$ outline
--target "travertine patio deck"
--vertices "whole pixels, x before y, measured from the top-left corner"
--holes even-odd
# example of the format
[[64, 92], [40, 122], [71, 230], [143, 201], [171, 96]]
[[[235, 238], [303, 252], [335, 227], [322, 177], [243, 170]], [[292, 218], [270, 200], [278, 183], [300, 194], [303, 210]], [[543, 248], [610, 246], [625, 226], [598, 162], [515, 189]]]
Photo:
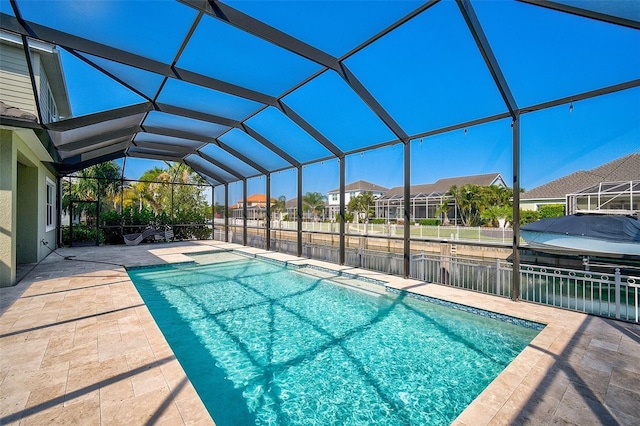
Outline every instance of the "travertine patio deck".
[[[0, 424], [99, 424], [103, 425], [180, 424], [206, 425], [213, 422], [121, 265], [132, 266], [189, 260], [182, 253], [231, 247], [295, 262], [316, 263], [338, 269], [350, 268], [219, 242], [203, 242], [59, 249], [57, 254], [76, 257], [71, 260], [52, 254], [35, 267], [16, 287], [0, 289]], [[458, 425], [519, 424], [631, 425], [640, 423], [640, 326], [522, 302], [517, 303], [496, 297], [354, 269], [349, 271], [382, 279], [398, 288], [548, 324], [532, 342], [453, 423]]]

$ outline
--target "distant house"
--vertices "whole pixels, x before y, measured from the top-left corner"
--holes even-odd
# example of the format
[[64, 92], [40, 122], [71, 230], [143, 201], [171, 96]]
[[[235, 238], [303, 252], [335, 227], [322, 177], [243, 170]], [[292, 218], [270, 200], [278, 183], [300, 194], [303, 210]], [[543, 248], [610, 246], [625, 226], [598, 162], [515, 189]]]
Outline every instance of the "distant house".
[[[59, 225], [57, 204], [60, 185], [50, 164], [54, 160], [45, 146], [49, 141], [41, 141], [39, 137], [46, 137], [29, 123], [50, 122], [58, 121], [61, 116], [70, 116], [71, 111], [59, 54], [54, 46], [32, 40], [29, 41], [30, 65], [27, 61], [21, 37], [0, 30], [0, 207], [0, 286], [10, 286], [16, 283], [17, 265], [38, 262], [51, 253], [48, 247], [56, 248], [56, 230]], [[29, 65], [33, 71], [34, 81], [30, 79]]]
[[[414, 185], [410, 186], [410, 216], [412, 220], [440, 218], [438, 212], [445, 200], [452, 199], [446, 194], [453, 185], [460, 187], [467, 184], [483, 186], [495, 185], [502, 187], [507, 187], [500, 173], [488, 173], [490, 174], [475, 175], [440, 179], [434, 183]], [[390, 189], [375, 201], [375, 217], [393, 220], [402, 219], [404, 208], [404, 186], [399, 186]], [[455, 203], [449, 202], [448, 219], [455, 222], [458, 216], [455, 207]]]
[[633, 153], [590, 170], [580, 170], [525, 192], [521, 196], [521, 208], [529, 210], [537, 210], [541, 205], [556, 204], [562, 204], [566, 206], [566, 213], [571, 214], [590, 211], [604, 211], [612, 213], [632, 213], [640, 211], [640, 154]]
[[[363, 180], [360, 180], [355, 182], [345, 185], [345, 207], [351, 199], [358, 196], [364, 192], [371, 192], [376, 199], [382, 195], [389, 189]], [[340, 188], [338, 188], [328, 192], [327, 198], [328, 198], [325, 210], [326, 219], [335, 220], [339, 212], [340, 204]]]
[[297, 216], [297, 196], [286, 201], [286, 216], [287, 214], [289, 220], [292, 221], [296, 220]]
[[[247, 197], [247, 220], [263, 220], [266, 216], [267, 199], [265, 194], [254, 194]], [[240, 199], [236, 205], [229, 207], [232, 212], [232, 217], [236, 219], [242, 219], [243, 215], [244, 199]], [[271, 206], [276, 201], [273, 197], [271, 200]]]

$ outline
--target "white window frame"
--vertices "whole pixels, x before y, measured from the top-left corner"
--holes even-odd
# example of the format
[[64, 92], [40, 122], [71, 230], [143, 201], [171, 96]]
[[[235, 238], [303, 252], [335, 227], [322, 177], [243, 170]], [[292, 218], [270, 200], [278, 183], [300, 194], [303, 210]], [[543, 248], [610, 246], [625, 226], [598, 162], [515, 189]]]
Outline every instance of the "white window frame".
[[54, 230], [56, 226], [55, 216], [56, 194], [56, 183], [46, 176], [45, 195], [45, 231], [48, 232]]

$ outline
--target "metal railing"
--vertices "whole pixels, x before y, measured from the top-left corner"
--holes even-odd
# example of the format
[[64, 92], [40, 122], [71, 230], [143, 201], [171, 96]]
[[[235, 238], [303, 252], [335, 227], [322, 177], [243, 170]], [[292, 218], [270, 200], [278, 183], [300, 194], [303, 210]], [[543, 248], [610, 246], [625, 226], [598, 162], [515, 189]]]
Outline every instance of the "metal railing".
[[500, 259], [496, 259], [492, 261], [486, 260], [466, 258], [454, 256], [428, 255], [423, 253], [412, 255], [410, 263], [410, 277], [418, 280], [443, 284], [475, 291], [506, 297], [511, 297], [512, 265]]
[[639, 306], [638, 302], [640, 283], [640, 278], [621, 274], [620, 269], [616, 269], [614, 273], [608, 273], [580, 271], [558, 268], [550, 268], [528, 265], [522, 265], [520, 272], [521, 276], [521, 299], [611, 318], [622, 319], [628, 321], [638, 322]]
[[[510, 228], [499, 228], [452, 226], [410, 225], [410, 239], [459, 241], [507, 244], [511, 243], [514, 231]], [[384, 237], [399, 238], [404, 235], [404, 226], [395, 224], [361, 224], [346, 223], [346, 234], [376, 237]], [[339, 224], [335, 222], [317, 222], [310, 221], [302, 223], [302, 232], [339, 233]], [[270, 229], [275, 230], [297, 231], [297, 222], [272, 220]], [[247, 227], [265, 228], [265, 220], [247, 220]], [[229, 219], [230, 226], [242, 226], [243, 222], [241, 219]]]
[[[640, 277], [622, 274], [618, 268], [612, 273], [604, 273], [558, 268], [549, 268], [523, 264], [520, 268], [520, 300], [611, 318], [639, 323]], [[512, 296], [513, 264], [501, 259], [489, 260], [421, 253], [415, 253], [410, 256], [410, 277], [421, 281], [432, 282], [508, 298]], [[345, 248], [345, 265], [373, 270], [393, 275], [403, 275], [403, 254], [354, 248]], [[303, 257], [335, 263], [339, 263], [339, 250], [337, 246], [304, 242], [303, 247]], [[271, 246], [273, 250], [295, 255], [297, 250], [296, 241], [272, 239]]]
[[[548, 305], [610, 318], [621, 319], [626, 321], [639, 322], [640, 277], [624, 275], [617, 268], [614, 273], [593, 272], [559, 268], [551, 268], [522, 264], [520, 268], [520, 300]], [[410, 276], [418, 280], [437, 283], [510, 298], [512, 290], [512, 264], [503, 260], [487, 261], [449, 256], [426, 255], [422, 254], [411, 255]]]

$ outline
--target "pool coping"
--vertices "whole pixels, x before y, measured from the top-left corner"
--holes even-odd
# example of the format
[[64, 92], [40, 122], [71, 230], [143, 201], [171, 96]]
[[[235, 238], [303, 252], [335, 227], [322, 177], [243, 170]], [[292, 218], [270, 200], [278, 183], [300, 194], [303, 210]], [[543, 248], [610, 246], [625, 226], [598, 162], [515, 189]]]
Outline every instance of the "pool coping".
[[[115, 418], [133, 424], [145, 423], [150, 419], [178, 424], [212, 424], [212, 421], [129, 278], [122, 267], [80, 262], [68, 262], [58, 256], [49, 256], [15, 288], [0, 289], [1, 297], [14, 297], [15, 301], [0, 317], [1, 342], [0, 349], [0, 418], [9, 424], [27, 421], [80, 419], [106, 425]], [[640, 391], [637, 385], [640, 379], [640, 326], [550, 307], [511, 300], [436, 284], [404, 279], [379, 273], [216, 241], [152, 244], [133, 247], [112, 247], [59, 249], [60, 253], [86, 259], [109, 260], [129, 266], [172, 263], [189, 260], [183, 253], [233, 249], [295, 264], [312, 264], [316, 266], [385, 282], [391, 288], [520, 318], [547, 325], [495, 380], [463, 412], [452, 424], [467, 425], [528, 423], [545, 424], [561, 422], [573, 424], [629, 423], [640, 417]], [[116, 365], [115, 361], [126, 357], [125, 371], [104, 379]], [[88, 343], [74, 350], [64, 336]], [[148, 358], [148, 369], [140, 370], [142, 345]], [[124, 386], [117, 394], [120, 399], [116, 406], [110, 388]], [[127, 339], [134, 337], [138, 346], [133, 347]]]

